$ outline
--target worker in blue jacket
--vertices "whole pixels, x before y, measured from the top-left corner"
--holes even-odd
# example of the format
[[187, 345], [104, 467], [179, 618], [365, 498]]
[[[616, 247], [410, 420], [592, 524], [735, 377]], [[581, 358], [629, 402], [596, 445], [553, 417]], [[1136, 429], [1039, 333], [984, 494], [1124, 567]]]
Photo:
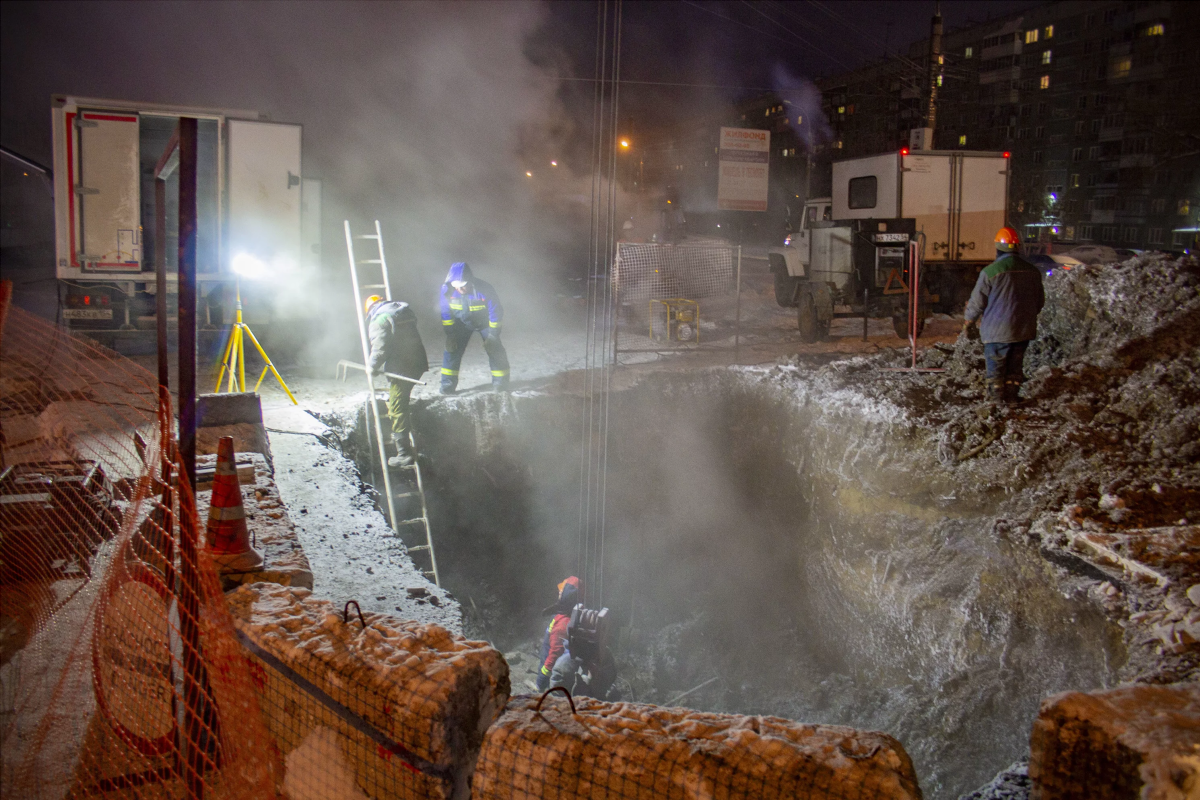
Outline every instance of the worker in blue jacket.
[[986, 384], [989, 397], [996, 402], [1016, 403], [1023, 378], [1023, 359], [1030, 341], [1036, 337], [1038, 316], [1045, 302], [1041, 270], [1018, 256], [1019, 237], [1014, 229], [1006, 226], [996, 234], [997, 260], [981, 271], [965, 311], [964, 331], [978, 320], [986, 364]]
[[506, 391], [509, 384], [510, 368], [506, 352], [500, 340], [500, 328], [504, 312], [495, 290], [491, 285], [474, 277], [467, 263], [457, 262], [452, 265], [441, 289], [440, 306], [446, 340], [441, 379], [441, 393], [448, 396], [456, 391], [462, 357], [473, 334], [477, 332], [482, 336], [484, 348], [489, 358], [494, 391]]

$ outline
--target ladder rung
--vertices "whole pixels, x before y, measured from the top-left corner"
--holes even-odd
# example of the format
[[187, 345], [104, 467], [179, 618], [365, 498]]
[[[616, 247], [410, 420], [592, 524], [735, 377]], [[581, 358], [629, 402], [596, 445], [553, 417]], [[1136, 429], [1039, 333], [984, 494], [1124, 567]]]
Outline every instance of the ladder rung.
[[436, 574], [434, 570], [422, 570], [422, 574], [426, 575], [427, 576], [432, 576], [436, 578]]
[[359, 264], [381, 264], [383, 263], [381, 259], [364, 259], [357, 262]]
[[369, 240], [379, 239], [379, 236], [376, 234], [369, 234], [365, 235], [356, 235], [354, 238], [358, 239]]
[[422, 516], [422, 518], [415, 518], [404, 520], [399, 523], [400, 525], [425, 524], [425, 520]]
[[408, 552], [429, 550], [430, 549], [429, 545], [420, 545], [418, 546], [412, 546], [407, 548]]
[[361, 285], [359, 289], [370, 289], [385, 288], [385, 284], [378, 284], [374, 285]]
[[394, 497], [397, 499], [402, 499], [406, 498], [419, 496], [421, 492], [413, 491], [408, 491], [395, 494]]

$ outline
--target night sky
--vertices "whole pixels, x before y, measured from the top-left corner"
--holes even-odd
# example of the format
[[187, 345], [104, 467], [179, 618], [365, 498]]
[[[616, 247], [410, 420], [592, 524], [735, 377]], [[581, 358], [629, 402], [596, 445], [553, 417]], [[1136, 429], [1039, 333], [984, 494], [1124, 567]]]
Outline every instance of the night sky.
[[[304, 124], [304, 175], [323, 179], [326, 253], [336, 256], [342, 218], [383, 221], [400, 268], [423, 282], [440, 275], [451, 261], [466, 258], [490, 271], [533, 283], [576, 259], [587, 238], [591, 102], [597, 4], [591, 3], [203, 3], [3, 3], [2, 8], [2, 144], [47, 164], [51, 161], [49, 100], [52, 93], [267, 112], [273, 119]], [[770, 86], [780, 67], [796, 78], [814, 78], [866, 63], [926, 35], [934, 2], [780, 3], [687, 2], [629, 3], [623, 5], [621, 124], [636, 134], [704, 113]], [[946, 29], [1031, 6], [1030, 2], [943, 3]], [[550, 157], [560, 159], [560, 169], [547, 170]]]

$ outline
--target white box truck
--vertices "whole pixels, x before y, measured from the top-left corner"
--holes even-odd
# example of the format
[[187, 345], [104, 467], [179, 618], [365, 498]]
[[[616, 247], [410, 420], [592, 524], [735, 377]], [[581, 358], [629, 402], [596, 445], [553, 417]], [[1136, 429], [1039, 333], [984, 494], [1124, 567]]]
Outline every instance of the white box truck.
[[[302, 178], [302, 126], [275, 122], [254, 111], [202, 108], [56, 95], [52, 97], [57, 274], [62, 315], [71, 327], [95, 330], [153, 328], [152, 324], [137, 325], [143, 312], [153, 314], [155, 283], [155, 169], [181, 116], [198, 118], [197, 209], [197, 278], [200, 297], [212, 295], [228, 306], [232, 291], [212, 292], [235, 279], [235, 264], [258, 263], [268, 275], [311, 263], [319, 247], [320, 181]], [[167, 180], [165, 257], [170, 292], [175, 292], [177, 269], [177, 172]], [[211, 301], [198, 311], [200, 324], [208, 322], [219, 301]]]
[[1005, 225], [1008, 200], [1009, 160], [1007, 153], [964, 151], [902, 151], [841, 161], [832, 164], [832, 197], [808, 199], [799, 229], [782, 248], [773, 248], [768, 255], [775, 280], [776, 298], [780, 305], [797, 307], [802, 334], [807, 338], [818, 336], [833, 316], [892, 316], [898, 335], [907, 336], [908, 323], [905, 301], [908, 264], [900, 249], [908, 247], [899, 234], [909, 232], [919, 246], [922, 308], [952, 311], [964, 303], [980, 269], [994, 259], [993, 235]]

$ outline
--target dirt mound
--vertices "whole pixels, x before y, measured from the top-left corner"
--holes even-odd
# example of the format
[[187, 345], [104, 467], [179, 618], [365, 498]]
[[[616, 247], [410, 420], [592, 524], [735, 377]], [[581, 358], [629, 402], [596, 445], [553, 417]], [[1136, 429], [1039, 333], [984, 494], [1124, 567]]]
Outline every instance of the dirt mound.
[[[1000, 507], [999, 533], [1030, 538], [1055, 565], [1064, 566], [1091, 591], [1109, 579], [1097, 598], [1121, 617], [1154, 608], [1188, 588], [1186, 575], [1179, 575], [1171, 587], [1126, 585], [1117, 575], [1082, 560], [1069, 546], [1069, 530], [1139, 532], [1149, 528], [1193, 525], [1200, 520], [1200, 267], [1196, 260], [1146, 256], [1120, 263], [1078, 268], [1046, 277], [1047, 303], [1039, 318], [1039, 338], [1029, 347], [1021, 405], [1009, 409], [986, 402], [982, 343], [963, 334], [953, 346], [937, 345], [919, 354], [918, 366], [945, 371], [915, 375], [881, 370], [909, 365], [907, 349], [833, 364], [818, 371], [818, 383], [851, 388], [886, 407], [918, 437], [932, 436], [941, 468], [954, 477], [958, 502]], [[1129, 676], [1145, 680], [1174, 680], [1197, 673], [1200, 644], [1159, 641], [1136, 632], [1136, 623], [1127, 630], [1127, 643], [1146, 658], [1131, 658]]]

